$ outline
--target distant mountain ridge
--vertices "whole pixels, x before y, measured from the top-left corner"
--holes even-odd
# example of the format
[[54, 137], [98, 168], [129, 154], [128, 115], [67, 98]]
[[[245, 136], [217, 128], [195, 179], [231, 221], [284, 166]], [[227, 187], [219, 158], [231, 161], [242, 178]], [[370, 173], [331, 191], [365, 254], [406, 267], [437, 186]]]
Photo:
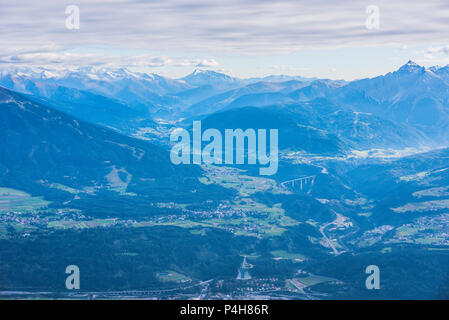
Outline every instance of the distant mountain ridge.
[[[377, 77], [346, 82], [342, 81], [285, 76], [270, 76], [261, 78], [239, 79], [216, 71], [197, 69], [190, 74], [180, 79], [171, 79], [153, 74], [140, 73], [123, 68], [118, 69], [89, 67], [75, 70], [56, 71], [47, 69], [13, 68], [1, 72], [0, 85], [19, 92], [29, 94], [58, 109], [80, 118], [128, 133], [134, 128], [156, 128], [154, 119], [177, 120], [181, 118], [204, 118], [217, 112], [248, 107], [262, 107], [300, 104], [322, 98], [342, 110], [350, 110], [365, 117], [369, 114], [402, 127], [398, 132], [407, 127], [416, 132], [410, 136], [409, 142], [419, 144], [428, 138], [438, 145], [449, 143], [449, 66], [427, 68], [410, 61], [394, 71]], [[366, 125], [364, 129], [356, 132], [373, 132], [377, 130]], [[393, 141], [391, 137], [377, 141]], [[400, 134], [402, 143], [406, 138]], [[90, 116], [85, 111], [93, 111]], [[333, 121], [339, 121], [338, 117], [334, 117]], [[140, 119], [136, 121], [128, 118]], [[358, 122], [359, 126], [365, 122]]]

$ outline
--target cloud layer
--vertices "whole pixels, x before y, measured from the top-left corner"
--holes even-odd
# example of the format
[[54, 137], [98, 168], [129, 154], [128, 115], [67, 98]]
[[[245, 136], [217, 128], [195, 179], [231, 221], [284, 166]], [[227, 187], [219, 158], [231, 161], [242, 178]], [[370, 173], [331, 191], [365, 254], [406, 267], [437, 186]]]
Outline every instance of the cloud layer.
[[[222, 1], [198, 0], [194, 1], [182, 0], [123, 0], [31, 1], [18, 0], [12, 1], [1, 0], [0, 18], [1, 38], [0, 60], [9, 62], [42, 60], [65, 63], [69, 61], [81, 63], [85, 59], [96, 59], [117, 64], [113, 57], [106, 58], [93, 54], [67, 53], [67, 51], [92, 45], [155, 50], [163, 52], [206, 52], [213, 56], [217, 53], [244, 54], [269, 54], [286, 53], [303, 49], [343, 47], [376, 46], [388, 44], [411, 45], [429, 42], [438, 43], [449, 42], [449, 5], [447, 0], [410, 1], [406, 0], [389, 1], [317, 0], [312, 1], [296, 0], [269, 1], [265, 0], [230, 0]], [[217, 61], [207, 58], [196, 61], [169, 58], [164, 56], [137, 56], [129, 57], [129, 63], [137, 65], [159, 66], [167, 64], [180, 65], [217, 66]], [[73, 3], [80, 8], [80, 30], [68, 30], [65, 23], [67, 16], [64, 9]], [[380, 30], [370, 30], [366, 28], [367, 13], [366, 9], [371, 4], [380, 8]]]

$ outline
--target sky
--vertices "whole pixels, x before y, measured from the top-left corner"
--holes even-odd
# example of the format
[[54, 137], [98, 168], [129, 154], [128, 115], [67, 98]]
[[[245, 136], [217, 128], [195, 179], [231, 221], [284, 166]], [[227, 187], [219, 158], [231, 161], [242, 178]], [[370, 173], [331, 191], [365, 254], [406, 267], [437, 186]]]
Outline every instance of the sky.
[[[380, 75], [396, 69], [410, 60], [426, 66], [449, 64], [449, 2], [445, 0], [307, 0], [149, 0], [52, 0], [0, 0], [0, 64], [8, 65], [62, 68], [90, 66], [123, 67], [173, 77], [182, 77], [197, 68], [213, 70], [244, 78], [279, 74], [349, 80]], [[79, 9], [79, 26], [76, 15]]]

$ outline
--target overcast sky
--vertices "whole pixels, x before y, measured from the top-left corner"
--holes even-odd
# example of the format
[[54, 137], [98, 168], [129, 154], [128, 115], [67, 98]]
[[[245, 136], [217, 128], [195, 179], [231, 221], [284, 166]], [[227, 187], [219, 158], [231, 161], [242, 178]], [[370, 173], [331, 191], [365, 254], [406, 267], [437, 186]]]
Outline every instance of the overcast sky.
[[[224, 71], [240, 77], [260, 76], [271, 74], [297, 74], [307, 76], [352, 79], [385, 73], [412, 59], [424, 65], [449, 64], [449, 0], [408, 1], [404, 0], [291, 0], [223, 0], [219, 1], [153, 0], [92, 0], [84, 1], [38, 0], [0, 0], [0, 62], [7, 64], [61, 67], [87, 65], [126, 66], [176, 77], [190, 72], [196, 67]], [[80, 11], [80, 29], [67, 29], [67, 5], [76, 5]], [[379, 9], [379, 29], [375, 25], [375, 12], [372, 7]]]

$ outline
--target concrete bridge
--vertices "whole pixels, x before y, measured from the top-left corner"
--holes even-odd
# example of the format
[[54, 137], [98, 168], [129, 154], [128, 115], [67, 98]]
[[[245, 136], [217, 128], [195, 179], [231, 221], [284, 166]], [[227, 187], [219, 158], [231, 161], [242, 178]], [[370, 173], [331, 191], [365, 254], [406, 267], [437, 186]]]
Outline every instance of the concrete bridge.
[[312, 176], [308, 176], [294, 179], [282, 182], [280, 185], [283, 187], [288, 189], [294, 192], [309, 192], [314, 183], [316, 176], [314, 175]]

